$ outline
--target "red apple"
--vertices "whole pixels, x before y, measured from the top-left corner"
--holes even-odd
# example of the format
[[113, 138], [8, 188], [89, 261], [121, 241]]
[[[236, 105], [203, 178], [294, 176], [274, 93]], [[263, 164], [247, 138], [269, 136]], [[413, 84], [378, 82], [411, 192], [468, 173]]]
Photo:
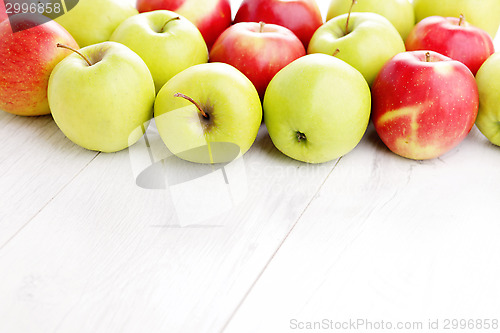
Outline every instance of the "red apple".
[[380, 137], [390, 150], [401, 156], [412, 159], [429, 159], [438, 157], [459, 144], [467, 135], [474, 124], [478, 110], [478, 90], [474, 77], [468, 68], [462, 63], [432, 51], [415, 51], [401, 53], [393, 57], [382, 69], [375, 80], [372, 89], [372, 115], [375, 128]]
[[[39, 15], [19, 14], [10, 16], [10, 20], [5, 20], [0, 23], [0, 109], [17, 115], [32, 116], [42, 115], [50, 113], [47, 98], [47, 90], [49, 77], [53, 68], [72, 51], [57, 48], [58, 43], [64, 44], [73, 48], [78, 48], [78, 45], [71, 35], [60, 25], [53, 21], [46, 22], [46, 18]], [[13, 29], [19, 32], [13, 33], [11, 29], [11, 22]], [[27, 30], [23, 27], [32, 27]]]
[[276, 73], [291, 62], [306, 54], [305, 48], [301, 42], [292, 31], [284, 27], [272, 24], [268, 24], [251, 22], [242, 22], [234, 25], [227, 29], [216, 41], [210, 53], [210, 61], [215, 62], [223, 62], [232, 65], [238, 69], [252, 81], [262, 99], [269, 83]]
[[323, 24], [321, 13], [315, 0], [243, 0], [243, 1], [235, 17], [235, 22], [262, 22], [275, 24], [283, 26], [293, 31], [302, 42], [306, 50], [313, 33]]
[[222, 32], [231, 25], [231, 11], [230, 0], [137, 0], [137, 8], [141, 13], [156, 10], [171, 10], [183, 16], [196, 25], [202, 34], [209, 49]]
[[8, 15], [6, 14], [6, 10], [3, 0], [0, 0], [0, 22], [1, 22], [7, 18], [8, 18]]
[[435, 16], [431, 16], [424, 19], [417, 24], [410, 33], [406, 41], [406, 45], [407, 51], [422, 50], [431, 50], [440, 53], [463, 63], [475, 74], [487, 58], [494, 53], [494, 44], [492, 39], [487, 32], [466, 22], [463, 16], [459, 18]]

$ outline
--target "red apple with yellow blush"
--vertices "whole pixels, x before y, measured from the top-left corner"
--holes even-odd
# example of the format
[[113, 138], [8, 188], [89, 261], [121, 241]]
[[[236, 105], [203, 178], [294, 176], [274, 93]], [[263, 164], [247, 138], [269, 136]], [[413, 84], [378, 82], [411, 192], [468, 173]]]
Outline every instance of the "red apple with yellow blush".
[[[50, 113], [47, 96], [47, 90], [49, 77], [54, 67], [71, 52], [57, 47], [58, 42], [77, 49], [78, 45], [72, 36], [60, 25], [54, 21], [48, 21], [40, 15], [26, 14], [17, 14], [11, 16], [9, 20], [3, 20], [0, 24], [0, 109], [17, 115], [36, 116]], [[13, 29], [18, 32], [12, 33]]]
[[269, 83], [276, 73], [291, 62], [306, 54], [305, 48], [301, 42], [292, 31], [284, 27], [272, 24], [249, 22], [242, 22], [234, 25], [227, 29], [216, 41], [210, 53], [210, 61], [215, 62], [223, 62], [231, 65], [237, 68], [250, 79], [256, 88], [261, 99], [262, 99]]
[[425, 18], [421, 21], [413, 28], [405, 42], [407, 51], [424, 50], [431, 50], [442, 54], [465, 64], [472, 72], [475, 75], [481, 66], [494, 52], [494, 44], [492, 39], [487, 32], [468, 23], [463, 15], [459, 17], [451, 17], [433, 16]]
[[399, 155], [407, 158], [419, 160], [436, 158], [447, 152], [456, 146], [467, 136], [475, 122], [478, 111], [478, 89], [474, 77], [468, 68], [462, 63], [432, 51], [414, 51], [400, 53], [392, 58], [382, 69], [376, 78], [372, 86], [372, 117], [375, 128], [380, 138], [390, 150]]
[[321, 13], [315, 0], [243, 0], [243, 1], [235, 16], [235, 23], [242, 22], [264, 22], [270, 24], [275, 24], [283, 26], [291, 30], [302, 42], [306, 49], [313, 34], [323, 23]]

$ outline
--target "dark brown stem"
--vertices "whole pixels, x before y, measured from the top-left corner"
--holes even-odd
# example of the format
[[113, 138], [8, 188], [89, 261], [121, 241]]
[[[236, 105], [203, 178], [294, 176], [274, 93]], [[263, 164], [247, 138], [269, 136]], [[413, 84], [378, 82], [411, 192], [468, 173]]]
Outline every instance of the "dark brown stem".
[[341, 49], [337, 48], [332, 55], [333, 56], [335, 57], [340, 51], [340, 50]]
[[82, 54], [82, 53], [75, 49], [69, 46], [62, 44], [58, 43], [57, 46], [57, 47], [67, 49], [72, 51], [80, 56], [86, 61], [89, 66], [92, 66], [92, 64], [87, 57]]
[[168, 24], [169, 23], [175, 20], [180, 20], [180, 17], [175, 17], [170, 19], [163, 25], [163, 26], [160, 31], [161, 34], [162, 32], [163, 34], [164, 30]]
[[175, 96], [173, 97], [179, 97], [183, 98], [187, 100], [196, 106], [196, 107], [200, 112], [205, 119], [209, 119], [209, 117], [207, 113], [205, 113], [200, 105], [190, 97], [181, 93], [177, 93], [173, 95]]
[[264, 32], [264, 28], [265, 24], [262, 20], [260, 23], [260, 33], [263, 33]]
[[425, 56], [425, 60], [426, 62], [430, 62], [431, 60], [431, 56], [430, 52], [426, 52]]
[[354, 6], [357, 2], [357, 0], [353, 0], [351, 6], [346, 20], [345, 33], [346, 35], [350, 33], [349, 32], [348, 28], [351, 14]]
[[462, 14], [461, 13], [459, 17], [459, 21], [458, 25], [460, 26], [463, 26], [465, 22], [465, 16]]

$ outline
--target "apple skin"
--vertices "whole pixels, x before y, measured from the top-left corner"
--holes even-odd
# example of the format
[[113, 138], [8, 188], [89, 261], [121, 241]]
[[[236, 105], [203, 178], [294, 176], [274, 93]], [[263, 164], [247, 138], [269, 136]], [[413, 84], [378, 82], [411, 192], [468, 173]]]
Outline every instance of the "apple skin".
[[[399, 32], [403, 40], [405, 40], [415, 24], [415, 18], [413, 6], [408, 0], [386, 0], [382, 1], [378, 0], [357, 0], [357, 3], [353, 7], [353, 12], [372, 12], [383, 16], [389, 20]], [[327, 21], [337, 16], [348, 13], [352, 4], [352, 0], [331, 0], [326, 19]]]
[[154, 82], [147, 66], [141, 58], [127, 47], [119, 43], [113, 42], [105, 42], [85, 47], [79, 51], [91, 61], [92, 67], [78, 54], [72, 54], [58, 64], [54, 69], [50, 77], [48, 89], [48, 98], [54, 120], [63, 133], [72, 141], [78, 145], [89, 150], [105, 152], [115, 152], [127, 148], [138, 140], [143, 134], [152, 116], [155, 94]]
[[[24, 14], [12, 15], [11, 20], [3, 20], [0, 24], [0, 109], [16, 115], [31, 116], [45, 115], [50, 113], [47, 97], [47, 88], [51, 71], [59, 62], [71, 53], [71, 51], [57, 48], [56, 44], [60, 43], [78, 49], [78, 44], [62, 26], [52, 21], [46, 22], [46, 19], [36, 15]], [[11, 24], [21, 26], [25, 24], [32, 27], [12, 34]]]
[[2, 0], [0, 0], [0, 22], [1, 22], [9, 17], [8, 16], [6, 13], [6, 9], [4, 3], [4, 1]]
[[[380, 138], [391, 151], [401, 156], [411, 159], [420, 160], [436, 158], [447, 152], [461, 142], [471, 130], [478, 112], [478, 90], [474, 77], [470, 71], [464, 64], [432, 51], [413, 51], [399, 54], [386, 64], [377, 77], [372, 87], [372, 117], [375, 128]], [[426, 61], [426, 52], [430, 54], [430, 62]]]
[[217, 40], [210, 52], [210, 60], [213, 62], [223, 62], [232, 65], [238, 69], [252, 81], [262, 99], [269, 83], [276, 73], [291, 62], [302, 56], [306, 55], [305, 48], [299, 39], [288, 29], [284, 27], [272, 24], [261, 24], [253, 22], [242, 22], [234, 25], [226, 30]]
[[198, 29], [188, 20], [176, 13], [165, 10], [152, 11], [133, 16], [124, 21], [113, 33], [109, 40], [122, 43], [138, 54], [144, 60], [151, 72], [155, 83], [157, 93], [165, 83], [175, 75], [191, 66], [208, 62], [208, 51], [204, 40]]
[[479, 109], [476, 121], [477, 128], [488, 138], [488, 140], [492, 143], [500, 147], [500, 80], [498, 79], [500, 76], [500, 52], [497, 52], [485, 61], [476, 76], [476, 81], [478, 86], [479, 96]]
[[384, 17], [378, 14], [365, 12], [356, 12], [351, 14], [349, 21], [349, 33], [345, 35], [345, 27], [348, 14], [344, 14], [336, 17], [330, 20], [320, 27], [314, 34], [309, 45], [308, 53], [321, 53], [332, 55], [338, 50], [336, 57], [347, 62], [362, 73], [370, 86], [376, 76], [385, 63], [391, 59], [394, 55], [405, 51], [405, 45], [400, 35], [393, 25]]
[[68, 12], [63, 15], [56, 18], [55, 21], [62, 25], [74, 37], [78, 44], [82, 47], [108, 41], [111, 35], [121, 22], [130, 17], [139, 13], [131, 4], [126, 1], [118, 0], [79, 0], [78, 4]]
[[315, 0], [243, 0], [236, 14], [234, 21], [235, 23], [242, 22], [264, 22], [268, 24], [274, 24], [283, 26], [291, 30], [302, 42], [306, 50], [313, 34], [323, 23], [321, 13]]
[[231, 9], [230, 0], [145, 0], [137, 0], [137, 7], [140, 13], [157, 10], [168, 10], [173, 11], [183, 16], [192, 22], [200, 31], [203, 36], [208, 47], [210, 49], [214, 42], [223, 31], [231, 25]]
[[465, 21], [461, 22], [459, 18], [451, 17], [432, 16], [424, 19], [416, 25], [406, 40], [406, 45], [407, 51], [426, 50], [435, 51], [465, 64], [471, 71], [475, 75], [485, 60], [494, 53], [494, 46], [493, 41], [487, 32], [471, 25]]
[[[320, 163], [332, 160], [348, 153], [358, 144], [365, 132], [370, 118], [370, 89], [363, 77], [359, 72], [345, 62], [334, 57], [322, 54], [313, 54], [299, 58], [281, 70], [272, 80], [267, 88], [264, 100], [264, 120], [270, 136], [276, 148], [286, 155], [294, 159], [309, 163]], [[304, 136], [299, 139], [299, 134]]]
[[[226, 144], [239, 147], [239, 152], [242, 156], [251, 146], [255, 140], [262, 121], [262, 107], [257, 91], [249, 79], [234, 67], [223, 63], [209, 63], [193, 66], [178, 74], [168, 81], [158, 94], [154, 109], [155, 120], [160, 136], [170, 151], [177, 156], [188, 161], [199, 163], [224, 163], [232, 161], [236, 157], [223, 151], [216, 154], [183, 154], [197, 148], [206, 146], [215, 147], [216, 143]], [[204, 118], [195, 106], [184, 98], [173, 96], [178, 93], [188, 96], [198, 103], [208, 115], [208, 119]]]
[[469, 23], [486, 31], [487, 31], [494, 40], [500, 24], [500, 1], [496, 0], [438, 0], [414, 0], [413, 3], [417, 23], [426, 17], [432, 16], [459, 17], [462, 13]]

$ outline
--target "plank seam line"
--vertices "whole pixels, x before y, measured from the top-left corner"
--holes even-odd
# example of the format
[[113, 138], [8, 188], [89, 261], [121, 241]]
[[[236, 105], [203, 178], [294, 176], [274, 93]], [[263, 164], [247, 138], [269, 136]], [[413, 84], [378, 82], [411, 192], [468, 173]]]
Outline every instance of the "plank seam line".
[[342, 155], [337, 161], [333, 167], [320, 185], [317, 190], [313, 196], [285, 236], [258, 275], [234, 310], [231, 314], [226, 322], [221, 329], [219, 333], [223, 333], [243, 304], [265, 272], [292, 232], [317, 195], [321, 190], [328, 179], [339, 163], [342, 158]]
[[100, 152], [99, 152], [82, 168], [64, 185], [51, 197], [51, 199], [46, 202], [31, 218], [24, 224], [10, 237], [2, 244], [0, 246], [0, 251], [2, 251], [8, 243], [12, 241], [27, 225], [31, 223], [31, 221], [35, 219], [35, 217], [49, 205], [62, 191], [78, 177], [100, 154]]

